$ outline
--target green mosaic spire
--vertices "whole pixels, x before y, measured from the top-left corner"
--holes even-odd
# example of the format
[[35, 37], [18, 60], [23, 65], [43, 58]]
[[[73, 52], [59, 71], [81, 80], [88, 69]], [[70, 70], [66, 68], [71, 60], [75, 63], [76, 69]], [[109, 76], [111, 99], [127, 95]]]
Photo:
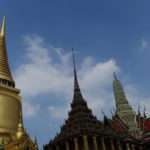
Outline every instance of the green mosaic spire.
[[121, 80], [118, 80], [115, 73], [114, 74], [113, 88], [114, 92], [116, 105], [116, 114], [128, 125], [130, 133], [137, 137], [139, 136], [139, 130], [136, 120], [136, 112], [132, 110], [132, 108], [127, 99], [122, 85], [120, 81]]
[[116, 105], [116, 112], [119, 112], [128, 111], [132, 110], [131, 106], [129, 104], [127, 99], [122, 85], [120, 81], [121, 80], [118, 80], [115, 73], [114, 74], [113, 88], [115, 97]]

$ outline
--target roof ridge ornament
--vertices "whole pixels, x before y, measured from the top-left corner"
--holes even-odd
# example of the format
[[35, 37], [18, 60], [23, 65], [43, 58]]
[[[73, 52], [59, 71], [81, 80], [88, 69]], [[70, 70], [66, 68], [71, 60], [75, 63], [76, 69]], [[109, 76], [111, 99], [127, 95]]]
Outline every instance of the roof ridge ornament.
[[143, 115], [146, 119], [147, 118], [146, 113], [146, 106], [144, 104], [144, 110]]
[[140, 109], [140, 104], [138, 104], [138, 115], [141, 116]]

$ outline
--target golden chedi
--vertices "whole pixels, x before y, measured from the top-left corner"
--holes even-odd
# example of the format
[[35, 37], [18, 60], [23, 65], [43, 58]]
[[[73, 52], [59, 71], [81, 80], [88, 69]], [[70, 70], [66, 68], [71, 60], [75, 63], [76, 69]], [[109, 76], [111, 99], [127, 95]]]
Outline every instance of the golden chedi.
[[5, 23], [6, 15], [4, 15], [3, 18], [2, 26], [0, 32], [0, 149], [7, 150], [27, 150], [25, 149], [32, 150], [37, 150], [38, 148], [37, 143], [34, 143], [24, 129], [23, 124], [22, 112], [22, 108], [21, 97], [19, 96], [20, 90], [16, 88], [15, 87], [15, 83], [12, 77], [8, 62], [6, 46], [5, 37]]
[[21, 99], [19, 95], [18, 95], [20, 92], [20, 90], [15, 88], [15, 84], [10, 71], [8, 62], [6, 49], [5, 36], [5, 14], [4, 16], [2, 26], [0, 33], [0, 135], [3, 134], [11, 134], [11, 133], [16, 131], [17, 129], [19, 118], [20, 111], [21, 105]]

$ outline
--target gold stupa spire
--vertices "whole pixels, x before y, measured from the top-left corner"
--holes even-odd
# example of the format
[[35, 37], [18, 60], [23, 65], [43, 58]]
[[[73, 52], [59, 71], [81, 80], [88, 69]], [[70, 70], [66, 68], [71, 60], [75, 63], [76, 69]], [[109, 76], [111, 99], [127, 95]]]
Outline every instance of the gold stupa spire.
[[10, 86], [14, 86], [14, 82], [11, 74], [8, 62], [7, 54], [6, 45], [5, 38], [5, 34], [6, 14], [4, 14], [3, 17], [2, 26], [0, 32], [0, 83], [2, 83], [6, 84]]
[[1, 29], [0, 36], [5, 36], [5, 26], [6, 14], [3, 14], [3, 20]]
[[24, 129], [23, 122], [22, 109], [23, 108], [21, 108], [19, 120], [18, 124], [18, 128], [16, 133], [18, 140], [24, 133]]

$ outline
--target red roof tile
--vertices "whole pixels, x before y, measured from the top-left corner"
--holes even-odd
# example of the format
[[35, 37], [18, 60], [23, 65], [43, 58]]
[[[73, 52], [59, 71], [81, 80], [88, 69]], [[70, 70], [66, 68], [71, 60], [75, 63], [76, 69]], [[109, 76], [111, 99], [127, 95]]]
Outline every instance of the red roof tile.
[[114, 129], [118, 131], [123, 131], [123, 128], [120, 126], [122, 125], [120, 125], [116, 122], [112, 120], [108, 119], [109, 122]]
[[148, 120], [145, 120], [145, 126], [144, 130], [146, 131], [150, 131], [150, 119], [146, 119]]

